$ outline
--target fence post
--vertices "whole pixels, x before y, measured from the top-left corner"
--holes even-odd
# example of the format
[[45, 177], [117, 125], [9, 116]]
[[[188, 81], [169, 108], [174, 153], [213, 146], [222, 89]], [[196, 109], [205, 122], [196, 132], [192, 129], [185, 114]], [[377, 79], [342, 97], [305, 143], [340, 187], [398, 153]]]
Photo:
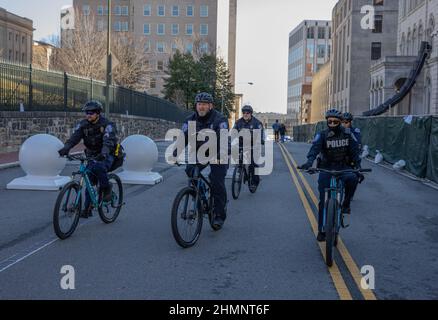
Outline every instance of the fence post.
[[65, 111], [67, 111], [68, 99], [68, 77], [66, 72], [64, 70], [64, 107]]
[[33, 71], [32, 70], [32, 64], [30, 64], [29, 67], [29, 89], [28, 87], [29, 93], [29, 110], [32, 110], [33, 104], [33, 92], [32, 75]]
[[92, 100], [94, 95], [93, 88], [93, 80], [94, 79], [90, 78], [91, 93], [91, 100]]

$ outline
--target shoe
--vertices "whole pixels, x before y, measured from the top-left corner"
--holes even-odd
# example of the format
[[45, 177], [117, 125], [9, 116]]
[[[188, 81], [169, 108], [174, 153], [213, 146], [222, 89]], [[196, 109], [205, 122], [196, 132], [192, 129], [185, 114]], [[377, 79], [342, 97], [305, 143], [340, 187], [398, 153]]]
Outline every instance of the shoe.
[[351, 211], [350, 207], [342, 207], [341, 214], [342, 212], [341, 226], [344, 228], [348, 228], [350, 224], [350, 221]]
[[224, 220], [221, 218], [217, 217], [213, 220], [212, 227], [214, 231], [218, 231], [222, 228], [224, 224]]
[[348, 207], [346, 206], [342, 206], [341, 212], [343, 213], [341, 214], [351, 214], [351, 209], [348, 205]]
[[326, 241], [326, 234], [323, 232], [318, 232], [317, 239], [318, 242], [322, 242]]
[[105, 202], [111, 202], [112, 198], [112, 185], [108, 186], [110, 187], [102, 188], [102, 200]]
[[89, 208], [82, 209], [81, 214], [80, 212], [80, 217], [82, 218], [89, 219], [87, 218], [92, 217], [92, 208], [93, 210], [92, 206], [87, 207]]

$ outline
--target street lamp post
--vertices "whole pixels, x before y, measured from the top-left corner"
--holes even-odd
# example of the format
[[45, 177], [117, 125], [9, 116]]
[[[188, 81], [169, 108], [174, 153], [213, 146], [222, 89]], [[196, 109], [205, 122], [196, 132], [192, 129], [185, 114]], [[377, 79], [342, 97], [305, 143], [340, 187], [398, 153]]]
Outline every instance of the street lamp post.
[[110, 100], [110, 87], [112, 80], [112, 64], [111, 57], [112, 59], [110, 46], [111, 44], [111, 0], [107, 0], [108, 12], [108, 18], [107, 39], [107, 53], [106, 74], [106, 87], [105, 108], [105, 113], [106, 117], [108, 117], [110, 112], [110, 106], [109, 108]]

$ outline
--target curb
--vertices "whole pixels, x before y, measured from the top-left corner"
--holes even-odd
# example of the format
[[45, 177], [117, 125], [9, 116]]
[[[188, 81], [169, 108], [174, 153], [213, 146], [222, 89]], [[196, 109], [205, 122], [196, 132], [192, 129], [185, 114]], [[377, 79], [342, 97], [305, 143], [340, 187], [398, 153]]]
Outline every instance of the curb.
[[17, 162], [19, 161], [15, 162], [0, 164], [0, 170], [8, 169], [10, 168], [17, 167], [19, 166], [19, 162]]

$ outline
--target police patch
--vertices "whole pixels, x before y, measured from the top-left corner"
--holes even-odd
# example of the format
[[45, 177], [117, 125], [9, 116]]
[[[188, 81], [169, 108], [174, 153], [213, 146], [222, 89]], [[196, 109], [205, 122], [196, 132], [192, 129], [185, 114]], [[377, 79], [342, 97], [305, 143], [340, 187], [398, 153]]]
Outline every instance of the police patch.
[[188, 130], [188, 124], [186, 123], [184, 123], [182, 129], [183, 132], [187, 132]]
[[222, 122], [221, 124], [220, 122], [219, 128], [222, 129], [228, 129], [228, 123], [224, 122]]
[[322, 136], [318, 133], [315, 137], [313, 141], [313, 143], [315, 143], [319, 141], [321, 137]]
[[356, 133], [361, 133], [360, 129], [358, 128], [357, 128], [353, 131]]
[[106, 134], [107, 133], [111, 133], [113, 130], [113, 129], [112, 125], [108, 125], [105, 129]]

